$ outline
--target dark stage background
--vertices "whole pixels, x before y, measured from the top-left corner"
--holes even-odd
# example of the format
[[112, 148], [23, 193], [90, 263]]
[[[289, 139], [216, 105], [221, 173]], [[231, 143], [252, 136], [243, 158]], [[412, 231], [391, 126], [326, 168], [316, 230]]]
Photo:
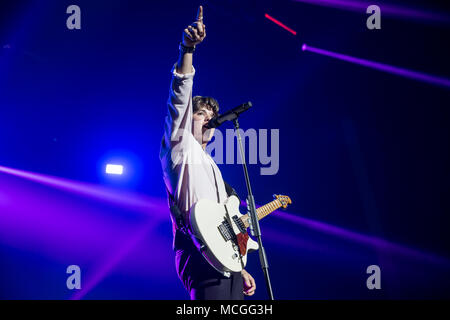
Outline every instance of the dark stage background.
[[[384, 14], [381, 4], [381, 30], [368, 30], [365, 10], [349, 10], [299, 1], [118, 1], [59, 0], [55, 1], [0, 1], [0, 298], [10, 299], [188, 299], [176, 274], [171, 245], [171, 228], [158, 156], [168, 95], [170, 71], [177, 58], [182, 31], [195, 17], [198, 5], [203, 4], [207, 37], [194, 54], [194, 94], [217, 97], [223, 111], [250, 100], [255, 107], [240, 118], [242, 129], [280, 129], [279, 169], [276, 175], [260, 175], [261, 162], [249, 165], [256, 202], [260, 205], [271, 201], [273, 193], [289, 195], [293, 202], [285, 212], [276, 212], [260, 222], [269, 262], [275, 299], [427, 299], [450, 298], [449, 171], [449, 87], [400, 76], [301, 50], [303, 44], [450, 79], [450, 9], [434, 1], [380, 1], [390, 5], [441, 14], [439, 19]], [[222, 174], [244, 200], [246, 193], [241, 164], [221, 164]], [[249, 299], [267, 299], [267, 295], [257, 253], [252, 253], [247, 269], [257, 280], [257, 293]], [[69, 290], [66, 286], [68, 265], [80, 265], [82, 290]], [[66, 8], [74, 3], [81, 8], [81, 30], [68, 30]], [[368, 290], [366, 267], [377, 264], [381, 271], [381, 289]], [[110, 161], [124, 163], [126, 174], [112, 177], [104, 174], [104, 165]], [[297, 32], [296, 36], [264, 17], [267, 13]]]

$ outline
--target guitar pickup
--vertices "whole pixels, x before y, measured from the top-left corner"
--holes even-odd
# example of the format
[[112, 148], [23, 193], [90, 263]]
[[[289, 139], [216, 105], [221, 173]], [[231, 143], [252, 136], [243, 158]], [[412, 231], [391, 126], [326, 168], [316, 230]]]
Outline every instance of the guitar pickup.
[[246, 232], [246, 228], [242, 220], [236, 215], [232, 217], [232, 218], [234, 222], [237, 226], [239, 229], [241, 233], [245, 233]]
[[231, 227], [227, 221], [223, 221], [218, 227], [219, 231], [226, 241], [232, 240], [233, 238], [233, 232]]

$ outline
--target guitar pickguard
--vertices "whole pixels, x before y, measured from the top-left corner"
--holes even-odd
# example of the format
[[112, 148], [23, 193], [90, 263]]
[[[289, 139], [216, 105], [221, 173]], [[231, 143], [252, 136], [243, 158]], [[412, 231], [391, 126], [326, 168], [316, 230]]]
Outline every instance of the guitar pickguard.
[[236, 235], [239, 249], [241, 256], [244, 256], [247, 252], [247, 244], [249, 237], [248, 233], [246, 232], [244, 233], [240, 233]]

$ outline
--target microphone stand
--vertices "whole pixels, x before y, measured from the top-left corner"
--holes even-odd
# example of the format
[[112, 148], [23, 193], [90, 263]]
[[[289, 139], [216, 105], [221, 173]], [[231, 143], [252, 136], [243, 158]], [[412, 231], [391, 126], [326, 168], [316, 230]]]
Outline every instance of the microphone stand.
[[257, 216], [256, 211], [255, 201], [252, 192], [245, 156], [245, 152], [243, 148], [242, 142], [239, 130], [238, 116], [233, 121], [239, 144], [241, 157], [243, 162], [243, 167], [245, 178], [248, 194], [247, 201], [247, 205], [249, 210], [250, 218], [250, 227], [252, 235], [256, 237], [259, 247], [259, 255], [261, 266], [263, 270], [266, 283], [267, 290], [270, 300], [275, 300], [274, 299], [269, 273], [269, 268], [266, 254], [264, 248], [262, 244], [261, 233]]

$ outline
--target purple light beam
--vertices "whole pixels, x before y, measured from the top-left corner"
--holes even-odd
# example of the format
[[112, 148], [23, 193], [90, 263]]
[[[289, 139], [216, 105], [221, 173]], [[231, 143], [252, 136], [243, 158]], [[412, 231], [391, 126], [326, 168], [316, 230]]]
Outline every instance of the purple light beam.
[[374, 236], [370, 236], [321, 222], [301, 217], [297, 215], [279, 211], [275, 211], [274, 216], [287, 221], [298, 224], [313, 230], [319, 231], [323, 233], [335, 236], [379, 249], [382, 251], [393, 252], [406, 256], [431, 263], [441, 265], [450, 266], [450, 260], [447, 258], [428, 253], [423, 252], [379, 238]]
[[52, 176], [41, 174], [0, 166], [0, 171], [14, 176], [19, 177], [63, 190], [75, 193], [95, 199], [127, 207], [133, 210], [147, 213], [151, 210], [159, 209], [161, 205], [162, 201], [141, 195], [138, 195], [122, 191], [118, 192], [98, 185], [90, 184]]
[[307, 51], [330, 57], [340, 60], [360, 65], [393, 74], [412, 79], [428, 83], [439, 86], [450, 88], [450, 80], [445, 78], [434, 76], [419, 72], [401, 68], [377, 62], [367, 60], [346, 55], [337, 53], [303, 44], [302, 47], [302, 51]]
[[408, 8], [386, 4], [382, 4], [377, 1], [377, 3], [360, 1], [336, 0], [294, 0], [292, 1], [306, 3], [308, 4], [334, 8], [350, 11], [363, 12], [365, 15], [367, 7], [374, 4], [380, 6], [381, 14], [395, 17], [412, 19], [426, 21], [444, 23], [450, 23], [450, 16], [443, 14], [434, 12]]
[[[154, 279], [154, 273], [160, 276], [169, 276], [173, 259], [169, 250], [163, 250], [171, 245], [169, 239], [163, 238], [155, 229], [166, 223], [168, 216], [168, 208], [164, 199], [152, 198], [154, 209], [145, 215], [137, 215], [123, 202], [123, 209], [104, 207], [101, 202], [84, 201], [76, 197], [77, 193], [61, 194], [68, 189], [59, 188], [59, 179], [54, 177], [57, 188], [43, 188], [37, 183], [28, 183], [23, 180], [24, 174], [10, 174], [0, 173], [0, 243], [15, 248], [39, 253], [63, 264], [78, 264], [88, 271], [87, 282], [77, 294], [73, 295], [71, 299], [81, 299], [91, 290], [118, 267], [134, 275], [138, 272], [147, 279]], [[133, 250], [139, 252], [139, 260], [132, 254]], [[31, 177], [39, 176], [38, 182], [40, 182], [40, 175], [33, 174]], [[71, 185], [78, 185], [74, 182], [67, 181]], [[83, 191], [90, 191], [92, 186]], [[108, 194], [107, 200], [113, 196]]]
[[[418, 250], [410, 248], [404, 245], [397, 244], [381, 238], [367, 235], [328, 224], [318, 221], [305, 218], [295, 214], [280, 210], [276, 210], [270, 215], [276, 218], [300, 225], [309, 229], [317, 231], [327, 235], [336, 236], [342, 239], [344, 239], [385, 251], [395, 252], [404, 256], [414, 258], [420, 260], [429, 262], [434, 264], [450, 266], [450, 259], [433, 254], [422, 252]], [[313, 246], [299, 239], [299, 243], [306, 248], [313, 249]], [[246, 201], [242, 199], [241, 204], [242, 207], [246, 207]], [[324, 250], [323, 248], [317, 247], [315, 248], [319, 250]], [[258, 208], [261, 206], [256, 203], [256, 207]]]
[[[118, 248], [117, 248], [111, 256], [104, 260], [102, 262], [97, 268], [97, 269], [87, 282], [80, 290], [73, 294], [70, 300], [80, 300], [88, 293], [106, 277], [130, 252], [133, 248], [139, 245], [148, 234], [155, 225], [155, 221], [150, 221], [138, 230], [123, 244]], [[149, 254], [151, 254], [149, 250]]]

